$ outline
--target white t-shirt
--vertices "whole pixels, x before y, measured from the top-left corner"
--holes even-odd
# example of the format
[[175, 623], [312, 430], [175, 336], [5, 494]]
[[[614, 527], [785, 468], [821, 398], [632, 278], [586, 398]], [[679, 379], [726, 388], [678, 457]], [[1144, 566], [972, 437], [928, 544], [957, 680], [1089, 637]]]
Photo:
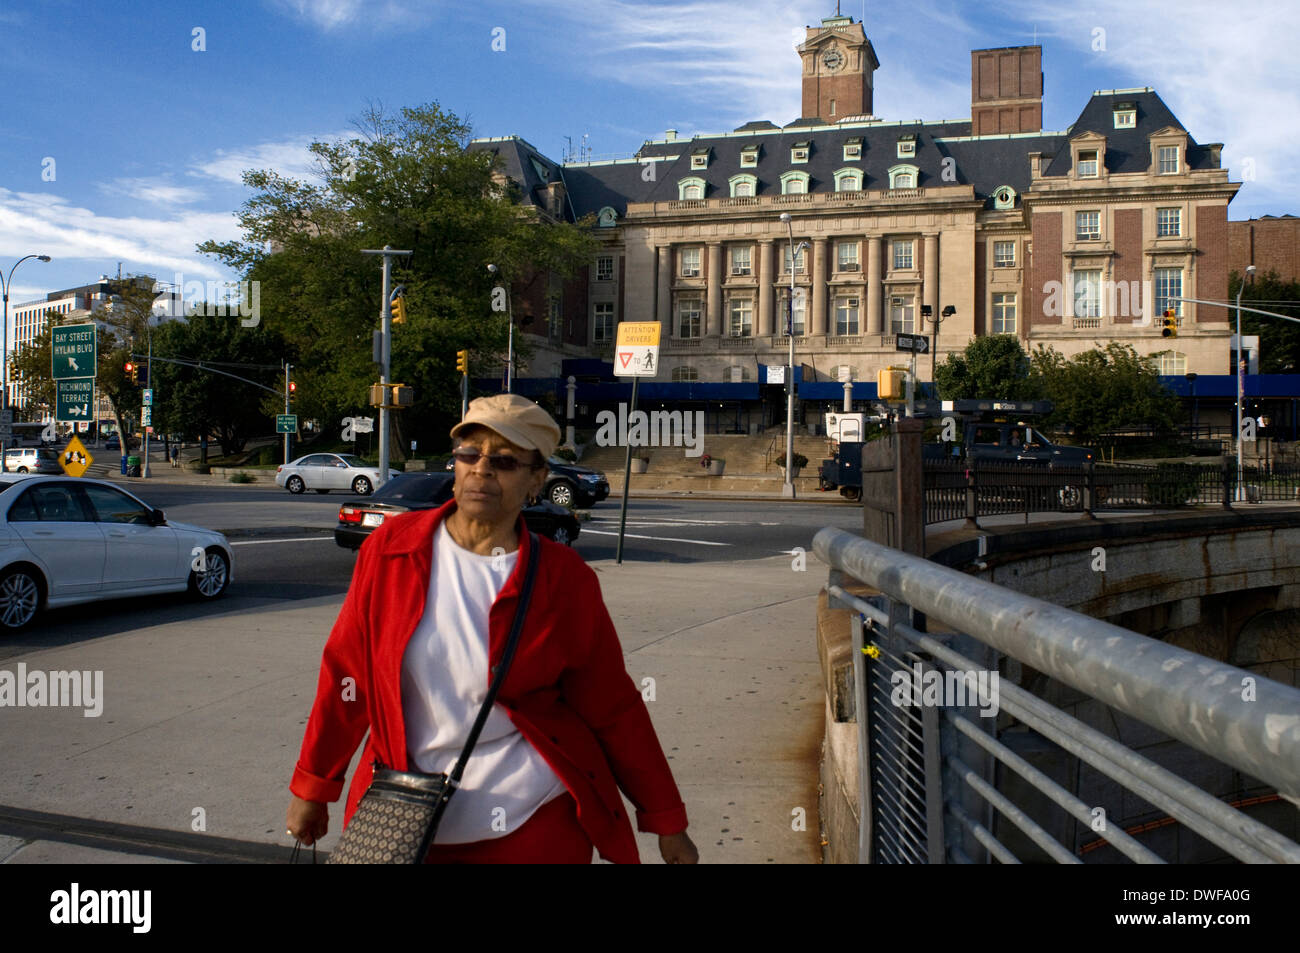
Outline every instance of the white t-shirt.
[[[442, 522], [434, 535], [431, 576], [423, 615], [406, 648], [402, 664], [401, 687], [408, 756], [413, 769], [427, 773], [452, 772], [488, 690], [488, 622], [490, 608], [517, 563], [518, 551], [496, 556], [475, 554], [457, 545]], [[517, 830], [541, 806], [567, 790], [545, 760], [526, 740], [500, 706], [495, 704], [468, 760], [459, 790], [453, 795], [440, 824], [434, 843], [465, 843], [505, 836]]]

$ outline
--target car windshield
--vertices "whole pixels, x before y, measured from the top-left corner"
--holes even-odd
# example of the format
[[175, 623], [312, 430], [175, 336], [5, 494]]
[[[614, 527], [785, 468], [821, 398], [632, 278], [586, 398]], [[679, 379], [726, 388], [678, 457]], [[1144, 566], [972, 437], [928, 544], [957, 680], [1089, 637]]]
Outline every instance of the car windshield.
[[341, 455], [337, 455], [339, 459], [343, 460], [347, 467], [358, 468], [366, 466], [365, 462], [359, 457], [352, 455]]
[[392, 479], [371, 496], [373, 501], [396, 500], [425, 503], [432, 502], [442, 502], [450, 498], [453, 478], [445, 474], [431, 473], [415, 474], [417, 473], [399, 475]]

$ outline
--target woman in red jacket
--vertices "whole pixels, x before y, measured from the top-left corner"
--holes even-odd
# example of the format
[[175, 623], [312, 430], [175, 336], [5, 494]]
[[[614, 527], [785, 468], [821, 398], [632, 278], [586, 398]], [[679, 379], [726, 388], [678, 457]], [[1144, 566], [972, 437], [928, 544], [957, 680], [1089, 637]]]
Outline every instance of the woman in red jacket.
[[459, 754], [504, 649], [528, 559], [539, 558], [538, 575], [517, 651], [455, 797], [450, 800], [428, 858], [429, 862], [590, 862], [593, 850], [615, 862], [638, 862], [636, 842], [619, 793], [620, 786], [636, 807], [638, 829], [658, 834], [661, 853], [668, 863], [697, 863], [698, 852], [688, 836], [685, 810], [640, 693], [625, 670], [620, 643], [602, 599], [595, 574], [572, 549], [544, 540], [535, 554], [520, 511], [542, 489], [560, 428], [532, 401], [510, 394], [477, 399], [455, 429], [455, 499], [437, 510], [406, 514], [386, 521], [363, 544], [348, 595], [325, 648], [315, 701], [292, 782], [286, 831], [309, 845], [328, 831], [327, 803], [341, 796], [347, 766], [367, 729], [370, 733], [347, 798], [345, 826], [369, 784], [374, 762], [403, 771], [447, 772]]

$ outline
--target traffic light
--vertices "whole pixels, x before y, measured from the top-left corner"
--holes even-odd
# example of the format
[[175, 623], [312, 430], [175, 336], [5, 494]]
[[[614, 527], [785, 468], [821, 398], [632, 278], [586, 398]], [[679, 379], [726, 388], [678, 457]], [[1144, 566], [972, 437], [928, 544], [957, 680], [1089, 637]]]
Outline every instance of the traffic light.
[[138, 366], [131, 361], [127, 361], [124, 366], [125, 373], [129, 376], [132, 383], [137, 385], [138, 381]]
[[468, 350], [461, 350], [457, 352], [457, 363], [456, 367], [457, 371], [463, 374], [468, 374]]
[[1172, 309], [1168, 309], [1163, 312], [1163, 320], [1162, 337], [1168, 338], [1177, 336], [1177, 321], [1176, 312]]
[[401, 324], [406, 322], [406, 311], [404, 297], [399, 296], [391, 301], [390, 305], [392, 317], [392, 324]]
[[289, 381], [288, 386], [289, 400], [291, 401], [295, 398], [296, 394], [297, 386], [296, 381]]

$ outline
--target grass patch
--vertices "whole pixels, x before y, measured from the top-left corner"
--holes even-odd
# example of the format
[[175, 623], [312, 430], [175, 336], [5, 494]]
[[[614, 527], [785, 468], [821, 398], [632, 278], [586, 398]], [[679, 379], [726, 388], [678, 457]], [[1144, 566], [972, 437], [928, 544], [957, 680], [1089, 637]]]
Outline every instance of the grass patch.
[[233, 474], [229, 477], [229, 482], [237, 484], [246, 484], [258, 482], [255, 477], [245, 472], [241, 471]]

